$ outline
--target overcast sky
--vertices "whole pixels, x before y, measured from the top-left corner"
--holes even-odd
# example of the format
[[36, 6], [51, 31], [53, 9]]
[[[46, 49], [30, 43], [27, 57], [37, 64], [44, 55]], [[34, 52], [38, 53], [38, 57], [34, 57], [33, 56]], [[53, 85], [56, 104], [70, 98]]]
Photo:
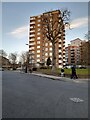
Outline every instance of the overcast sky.
[[[68, 8], [71, 12], [71, 19], [70, 21], [71, 27], [74, 29], [70, 30], [66, 30], [66, 38], [65, 36], [66, 42], [66, 46], [72, 40], [76, 39], [77, 38], [84, 39], [84, 37], [88, 30], [88, 2], [2, 2], [2, 34], [3, 48], [7, 53], [16, 52], [20, 53], [20, 52], [28, 50], [28, 46], [24, 45], [28, 43], [29, 26], [29, 22], [30, 16], [34, 16], [37, 15], [42, 14], [42, 13], [47, 11], [60, 9], [61, 10], [65, 8]], [[2, 0], [4, 1], [6, 0]], [[1, 38], [1, 34], [0, 36]]]

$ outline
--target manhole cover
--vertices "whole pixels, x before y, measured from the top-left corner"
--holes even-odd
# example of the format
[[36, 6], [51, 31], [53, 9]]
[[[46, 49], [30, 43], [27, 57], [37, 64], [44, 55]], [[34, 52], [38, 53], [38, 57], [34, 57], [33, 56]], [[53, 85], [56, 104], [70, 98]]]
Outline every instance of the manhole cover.
[[77, 103], [81, 102], [85, 101], [79, 98], [70, 98], [70, 100]]

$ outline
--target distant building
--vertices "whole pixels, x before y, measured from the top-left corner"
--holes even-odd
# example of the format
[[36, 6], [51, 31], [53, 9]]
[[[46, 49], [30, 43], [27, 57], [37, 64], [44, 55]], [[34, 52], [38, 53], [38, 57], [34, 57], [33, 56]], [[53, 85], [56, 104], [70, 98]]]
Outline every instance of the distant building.
[[66, 58], [66, 65], [76, 65], [80, 64], [80, 55], [81, 57], [80, 48], [81, 44], [82, 40], [81, 41], [78, 37], [77, 39], [71, 41], [71, 44], [67, 45], [69, 46], [65, 48]]
[[[42, 26], [42, 19], [44, 14], [50, 13], [50, 20], [51, 22], [56, 20], [60, 21], [61, 19], [61, 14], [59, 10], [57, 10], [53, 11], [47, 12], [37, 16], [34, 16], [30, 17], [30, 25], [29, 40], [29, 53], [31, 57], [30, 58], [30, 63], [34, 64], [41, 63], [45, 63], [46, 65], [46, 62], [49, 56], [50, 56], [50, 57], [52, 61], [52, 43], [50, 43], [47, 39], [46, 41], [43, 37], [42, 28], [41, 24]], [[59, 39], [57, 43], [56, 44], [56, 66], [60, 68], [64, 65], [65, 65], [65, 29], [63, 26], [62, 32], [61, 30], [61, 35], [60, 33], [58, 39], [59, 37]], [[64, 26], [63, 21], [62, 24]], [[58, 24], [60, 24], [59, 22]]]
[[90, 65], [90, 41], [82, 41], [80, 48], [81, 58], [80, 56], [81, 60], [81, 65]]
[[11, 66], [10, 62], [8, 61], [10, 60], [4, 57], [0, 56], [0, 68], [10, 68]]
[[78, 38], [70, 41], [72, 43], [69, 45], [74, 46], [80, 46], [82, 42], [82, 40]]
[[70, 46], [66, 47], [66, 64], [69, 65], [74, 65], [72, 64], [76, 65], [80, 63], [80, 50], [79, 46]]

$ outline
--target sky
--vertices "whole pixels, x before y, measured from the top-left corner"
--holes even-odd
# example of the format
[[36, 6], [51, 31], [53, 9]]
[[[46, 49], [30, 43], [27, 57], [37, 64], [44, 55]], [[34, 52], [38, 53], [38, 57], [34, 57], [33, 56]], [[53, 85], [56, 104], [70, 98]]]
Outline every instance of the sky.
[[[66, 46], [70, 43], [70, 41], [75, 39], [78, 38], [82, 39], [82, 40], [86, 39], [84, 37], [88, 30], [88, 2], [2, 2], [2, 35], [0, 34], [0, 38], [2, 37], [2, 47], [8, 54], [11, 53], [18, 52], [16, 53], [21, 53], [22, 51], [26, 51], [28, 50], [28, 46], [26, 45], [28, 42], [29, 30], [29, 26], [30, 16], [36, 16], [48, 11], [55, 10], [59, 9], [62, 10], [66, 8], [70, 10], [71, 14], [70, 18], [71, 30], [66, 30], [65, 42]], [[1, 23], [1, 19], [0, 21]], [[1, 33], [1, 29], [0, 32]], [[1, 48], [1, 44], [0, 46]]]

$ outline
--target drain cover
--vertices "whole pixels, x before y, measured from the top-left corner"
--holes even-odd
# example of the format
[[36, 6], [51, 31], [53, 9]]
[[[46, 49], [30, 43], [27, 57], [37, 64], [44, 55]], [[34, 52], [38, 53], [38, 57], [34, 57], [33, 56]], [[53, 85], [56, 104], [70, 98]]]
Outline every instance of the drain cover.
[[79, 98], [70, 98], [70, 100], [77, 103], [81, 102], [85, 101]]

